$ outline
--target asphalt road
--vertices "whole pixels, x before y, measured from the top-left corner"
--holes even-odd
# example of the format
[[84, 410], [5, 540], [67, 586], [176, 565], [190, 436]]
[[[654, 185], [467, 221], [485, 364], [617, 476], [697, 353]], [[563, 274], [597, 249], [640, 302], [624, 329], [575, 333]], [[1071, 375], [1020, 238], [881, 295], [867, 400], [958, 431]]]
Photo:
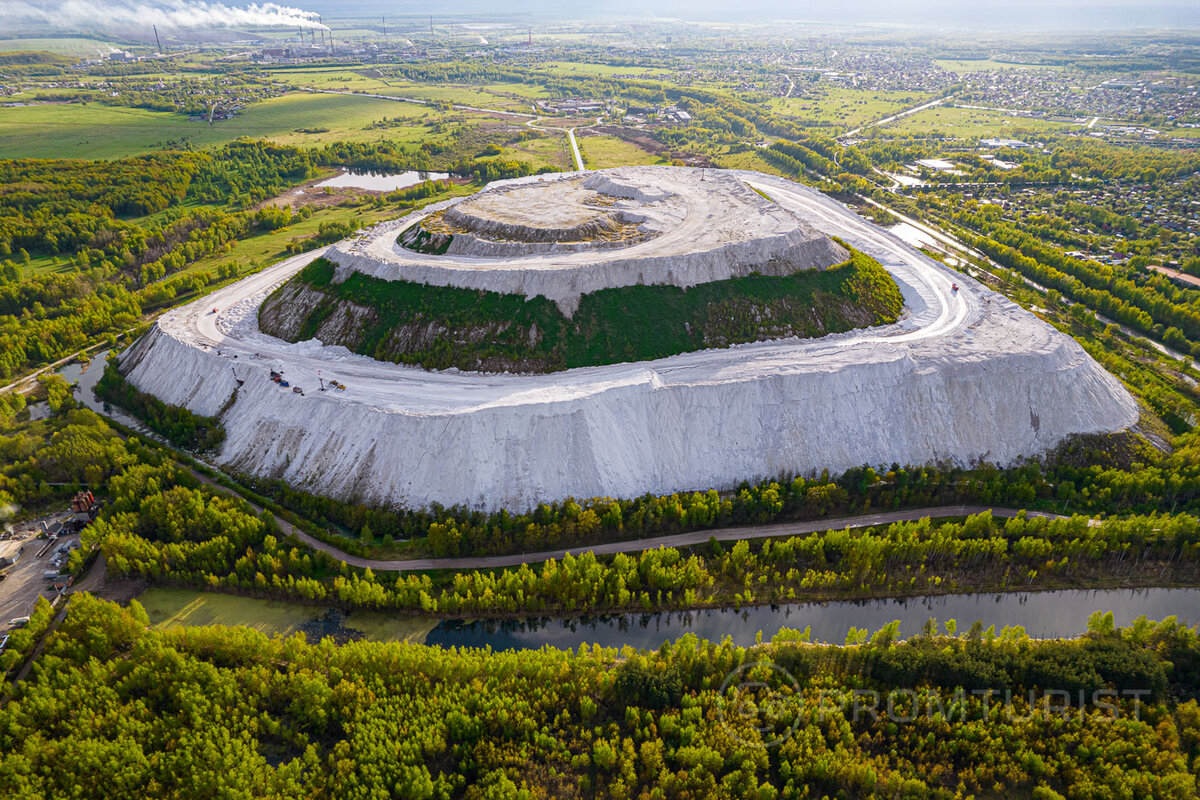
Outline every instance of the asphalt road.
[[[304, 544], [352, 566], [387, 572], [402, 572], [445, 569], [458, 570], [503, 568], [544, 562], [552, 558], [561, 560], [569, 551], [578, 554], [590, 551], [598, 555], [638, 552], [661, 547], [689, 547], [715, 540], [725, 542], [747, 539], [788, 537], [824, 531], [867, 527], [928, 518], [962, 517], [990, 510], [994, 517], [1015, 517], [1020, 511], [1011, 508], [967, 505], [952, 505], [767, 525], [733, 527], [695, 531], [654, 538], [621, 541], [554, 551], [481, 557], [392, 560], [370, 559], [351, 555], [310, 535], [279, 516], [272, 514], [282, 534], [296, 538]], [[202, 483], [220, 492], [241, 497], [238, 493], [219, 484], [202, 473], [192, 470], [192, 474]], [[1027, 510], [1029, 516], [1058, 518], [1062, 515]], [[255, 512], [261, 513], [262, 507], [243, 497]], [[93, 589], [80, 583], [75, 589]], [[97, 402], [97, 413], [105, 414]], [[162, 446], [174, 449], [164, 442]]]
[[[281, 527], [314, 549], [328, 554], [352, 566], [380, 571], [399, 572], [443, 569], [460, 570], [502, 568], [544, 562], [550, 559], [561, 559], [568, 553], [579, 554], [590, 551], [598, 555], [637, 552], [664, 547], [683, 547], [699, 545], [712, 540], [723, 542], [751, 539], [787, 537], [831, 530], [868, 527], [925, 518], [961, 517], [989, 511], [996, 517], [1012, 517], [1021, 512], [1015, 509], [998, 507], [955, 505], [897, 511], [758, 526], [733, 527], [695, 531], [660, 537], [630, 540], [559, 550], [534, 553], [482, 557], [417, 559], [392, 561], [362, 558], [348, 554], [297, 529], [281, 520]], [[1057, 514], [1029, 511], [1028, 516], [1060, 518]]]

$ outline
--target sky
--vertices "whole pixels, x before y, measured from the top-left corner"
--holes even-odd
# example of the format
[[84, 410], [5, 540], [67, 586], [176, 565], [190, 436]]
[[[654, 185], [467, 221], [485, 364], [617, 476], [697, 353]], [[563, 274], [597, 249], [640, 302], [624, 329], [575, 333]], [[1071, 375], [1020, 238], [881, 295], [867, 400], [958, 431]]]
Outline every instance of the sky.
[[551, 0], [373, 0], [299, 0], [291, 3], [209, 2], [205, 0], [0, 0], [0, 28], [31, 23], [64, 30], [152, 22], [163, 27], [227, 27], [270, 24], [288, 25], [311, 24], [317, 14], [329, 17], [434, 15], [446, 18], [463, 15], [486, 15], [493, 18], [505, 14], [544, 19], [577, 19], [619, 17], [645, 20], [659, 18], [749, 23], [783, 19], [854, 23], [892, 23], [924, 28], [1010, 28], [1043, 30], [1161, 28], [1200, 28], [1200, 0], [1147, 0], [1141, 3], [1116, 0], [835, 0]]
[[993, 27], [1089, 28], [1106, 27], [1200, 27], [1200, 0], [1148, 0], [1139, 3], [1123, 0], [507, 0], [502, 4], [489, 0], [311, 0], [303, 6], [323, 14], [413, 14], [496, 13], [500, 10], [546, 17], [579, 18], [614, 16], [642, 18], [665, 17], [686, 19], [753, 22], [777, 19], [804, 19], [864, 23], [881, 22], [968, 27], [981, 23]]

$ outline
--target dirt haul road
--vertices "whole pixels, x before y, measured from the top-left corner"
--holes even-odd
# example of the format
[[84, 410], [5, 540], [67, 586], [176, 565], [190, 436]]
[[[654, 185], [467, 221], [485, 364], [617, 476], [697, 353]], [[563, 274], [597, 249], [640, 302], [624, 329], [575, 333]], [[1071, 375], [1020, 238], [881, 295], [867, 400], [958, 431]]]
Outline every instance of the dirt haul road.
[[[1071, 433], [1113, 431], [1133, 425], [1138, 415], [1134, 400], [1075, 343], [999, 295], [923, 256], [893, 236], [811, 189], [758, 173], [734, 173], [789, 211], [879, 260], [900, 285], [907, 309], [899, 323], [811, 340], [785, 339], [684, 354], [649, 362], [619, 364], [532, 376], [437, 372], [376, 361], [312, 341], [290, 344], [259, 332], [256, 312], [264, 297], [323, 251], [292, 258], [162, 317], [157, 327], [123, 357], [133, 385], [202, 414], [219, 413], [236, 389], [236, 403], [222, 416], [228, 435], [220, 459], [235, 469], [280, 477], [315, 492], [368, 501], [520, 508], [569, 496], [628, 496], [734, 485], [744, 479], [870, 464], [991, 461], [1005, 463], [1046, 450]], [[269, 369], [280, 371], [305, 397], [268, 382]], [[348, 388], [319, 392], [319, 379], [335, 379]]]

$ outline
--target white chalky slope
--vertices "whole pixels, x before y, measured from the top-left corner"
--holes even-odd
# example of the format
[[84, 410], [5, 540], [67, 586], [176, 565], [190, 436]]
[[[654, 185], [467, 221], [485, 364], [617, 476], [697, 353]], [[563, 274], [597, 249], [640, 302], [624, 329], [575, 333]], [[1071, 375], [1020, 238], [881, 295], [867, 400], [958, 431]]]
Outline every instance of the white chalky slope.
[[[222, 418], [228, 434], [219, 459], [237, 470], [278, 477], [315, 492], [373, 502], [465, 504], [475, 507], [523, 509], [543, 500], [729, 487], [744, 479], [856, 466], [983, 460], [1003, 464], [1049, 449], [1070, 433], [1113, 432], [1134, 424], [1139, 410], [1130, 395], [1074, 342], [1004, 298], [924, 257], [892, 236], [814, 191], [781, 179], [750, 173], [730, 173], [758, 188], [825, 234], [835, 235], [878, 259], [902, 287], [907, 312], [898, 324], [810, 340], [788, 339], [685, 354], [651, 362], [612, 365], [530, 376], [436, 372], [380, 362], [314, 341], [290, 344], [259, 332], [255, 312], [268, 293], [320, 253], [293, 258], [165, 316], [123, 359], [129, 380], [139, 388], [203, 414], [217, 414], [237, 388], [237, 399]], [[269, 382], [269, 369], [279, 369], [305, 396]], [[318, 373], [346, 384], [347, 390], [318, 392]]]

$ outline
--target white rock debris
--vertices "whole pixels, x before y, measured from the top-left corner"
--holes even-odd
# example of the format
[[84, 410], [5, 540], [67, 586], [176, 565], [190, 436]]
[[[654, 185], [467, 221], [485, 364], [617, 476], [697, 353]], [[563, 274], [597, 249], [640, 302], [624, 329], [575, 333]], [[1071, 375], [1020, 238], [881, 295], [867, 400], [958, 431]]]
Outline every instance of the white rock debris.
[[[688, 286], [751, 274], [786, 275], [801, 269], [824, 268], [844, 261], [849, 254], [787, 207], [762, 197], [734, 172], [651, 166], [620, 168], [586, 175], [540, 176], [497, 183], [471, 198], [446, 201], [400, 220], [383, 223], [330, 248], [326, 257], [340, 266], [335, 282], [355, 271], [378, 278], [545, 297], [555, 302], [569, 317], [577, 309], [580, 296], [606, 288], [640, 284]], [[447, 221], [467, 228], [455, 234], [442, 255], [419, 253], [397, 242], [398, 235], [435, 213], [444, 211]], [[632, 244], [583, 238], [607, 222], [626, 222], [638, 228]]]
[[[313, 340], [292, 345], [259, 332], [256, 310], [268, 293], [324, 251], [297, 256], [160, 318], [156, 327], [122, 357], [122, 367], [134, 386], [207, 416], [220, 412], [236, 389], [236, 400], [221, 416], [228, 435], [218, 460], [234, 469], [282, 479], [314, 493], [421, 507], [433, 503], [522, 510], [544, 500], [729, 488], [745, 479], [873, 465], [987, 461], [1003, 465], [1046, 451], [1071, 434], [1121, 431], [1137, 421], [1135, 400], [1074, 341], [973, 280], [947, 269], [817, 192], [782, 179], [746, 172], [707, 171], [705, 181], [758, 188], [803, 228], [840, 238], [879, 260], [900, 284], [906, 313], [896, 324], [808, 340], [778, 340], [685, 354], [664, 359], [525, 376], [430, 371], [372, 360]], [[698, 232], [681, 240], [677, 261], [665, 249], [649, 253], [646, 260], [688, 264], [686, 280], [697, 282], [731, 275], [713, 253]], [[566, 276], [550, 253], [533, 255], [577, 291], [590, 291], [592, 266], [580, 254], [569, 254]], [[498, 261], [477, 270], [486, 289], [521, 292], [518, 274]], [[679, 194], [697, 171], [659, 167], [661, 191]], [[763, 239], [781, 235], [782, 214], [765, 214]], [[271, 369], [305, 390], [302, 397], [269, 381]], [[393, 225], [391, 239], [426, 213], [419, 212]], [[623, 252], [668, 240], [669, 230]], [[622, 169], [611, 180], [630, 190], [628, 176]], [[333, 255], [339, 259], [357, 251], [343, 243]], [[319, 379], [347, 387], [319, 392]], [[594, 185], [609, 179], [608, 172], [586, 178]], [[440, 257], [428, 256], [431, 276]]]

